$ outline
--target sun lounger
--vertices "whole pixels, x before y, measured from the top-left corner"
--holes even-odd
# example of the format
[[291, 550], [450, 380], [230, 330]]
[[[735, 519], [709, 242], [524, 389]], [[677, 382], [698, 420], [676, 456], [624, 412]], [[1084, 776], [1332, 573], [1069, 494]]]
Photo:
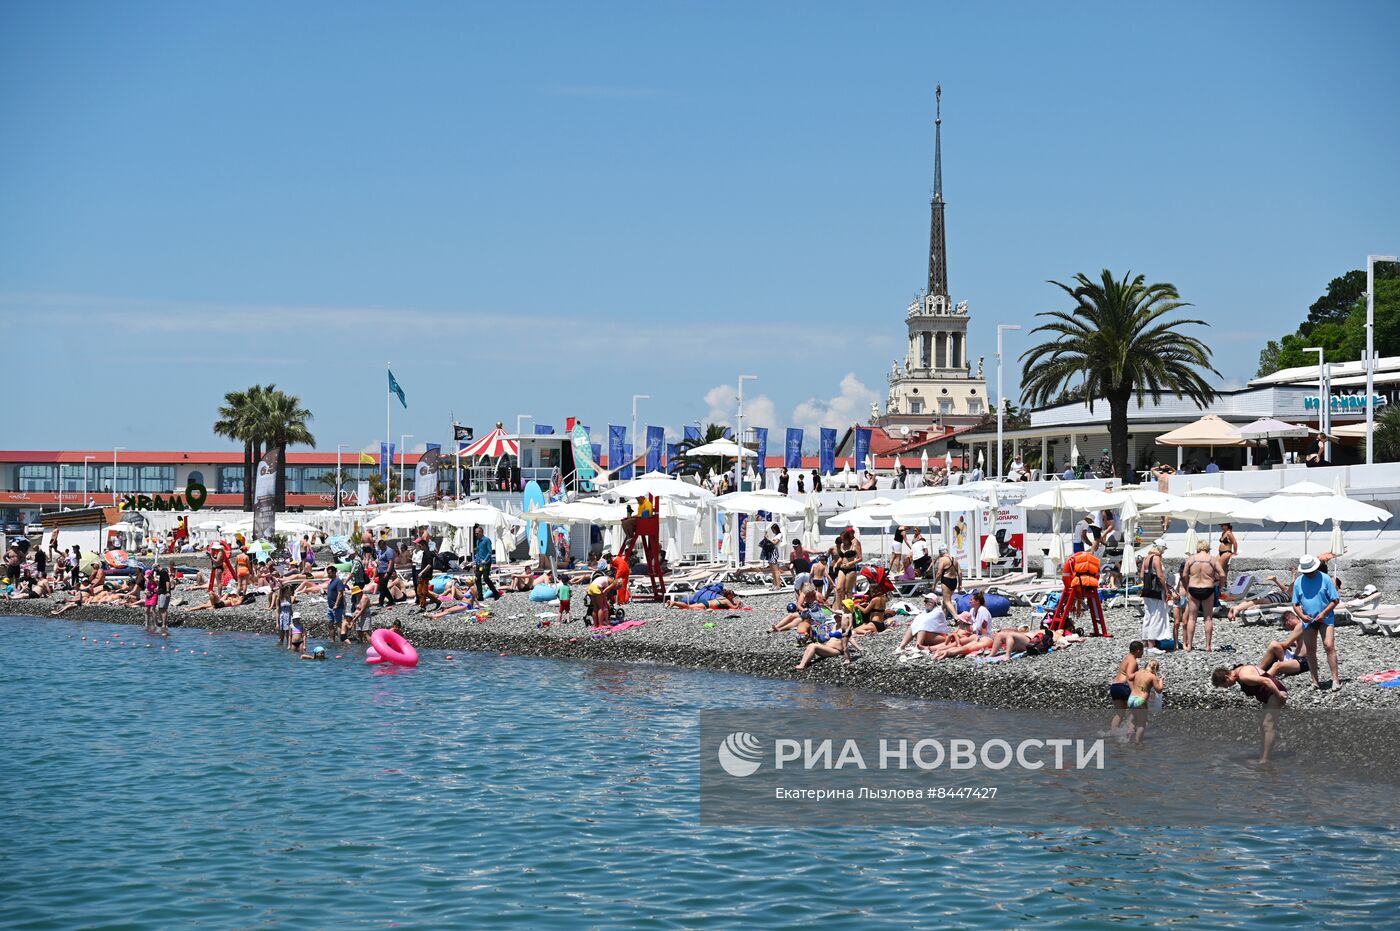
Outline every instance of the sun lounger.
[[1353, 613], [1353, 617], [1360, 626], [1363, 633], [1380, 633], [1388, 637], [1400, 635], [1400, 605], [1375, 604], [1364, 610], [1359, 610]]

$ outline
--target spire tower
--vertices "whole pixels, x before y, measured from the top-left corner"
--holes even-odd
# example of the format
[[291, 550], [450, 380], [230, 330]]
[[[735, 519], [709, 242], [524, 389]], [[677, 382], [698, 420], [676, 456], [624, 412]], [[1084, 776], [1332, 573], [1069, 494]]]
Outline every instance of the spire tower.
[[931, 203], [931, 227], [927, 293], [932, 296], [948, 297], [946, 245], [941, 169], [941, 83], [936, 86], [935, 163], [934, 191]]

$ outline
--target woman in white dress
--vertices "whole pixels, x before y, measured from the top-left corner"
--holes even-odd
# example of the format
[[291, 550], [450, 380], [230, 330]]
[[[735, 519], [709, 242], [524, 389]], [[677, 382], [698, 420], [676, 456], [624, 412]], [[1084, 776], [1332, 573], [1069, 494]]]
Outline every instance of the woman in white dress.
[[1140, 576], [1143, 581], [1142, 592], [1144, 604], [1144, 614], [1140, 639], [1158, 646], [1160, 641], [1171, 639], [1172, 630], [1167, 605], [1167, 598], [1172, 590], [1166, 575], [1162, 557], [1166, 547], [1164, 541], [1159, 539], [1152, 544], [1142, 562]]

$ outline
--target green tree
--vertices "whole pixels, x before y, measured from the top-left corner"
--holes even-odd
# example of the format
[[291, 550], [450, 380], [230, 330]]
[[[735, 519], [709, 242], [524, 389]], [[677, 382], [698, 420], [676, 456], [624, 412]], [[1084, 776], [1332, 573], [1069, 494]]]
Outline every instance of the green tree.
[[242, 442], [244, 449], [243, 476], [243, 509], [251, 512], [255, 479], [256, 465], [263, 452], [262, 438], [259, 422], [259, 412], [264, 394], [275, 390], [273, 385], [264, 386], [254, 385], [246, 390], [226, 392], [223, 405], [218, 409], [218, 417], [213, 426], [214, 434]]
[[1387, 405], [1377, 413], [1374, 431], [1374, 462], [1391, 462], [1400, 461], [1400, 405]]
[[1128, 404], [1135, 395], [1140, 402], [1148, 395], [1157, 403], [1166, 394], [1187, 397], [1204, 406], [1216, 396], [1202, 374], [1219, 374], [1211, 365], [1211, 350], [1199, 339], [1180, 331], [1184, 325], [1209, 325], [1198, 319], [1171, 319], [1167, 316], [1186, 306], [1173, 285], [1166, 283], [1145, 284], [1145, 277], [1128, 273], [1119, 281], [1105, 268], [1098, 283], [1079, 273], [1072, 285], [1051, 281], [1075, 302], [1070, 310], [1038, 313], [1048, 321], [1031, 331], [1051, 338], [1023, 352], [1022, 401], [1030, 405], [1042, 404], [1073, 383], [1083, 387], [1091, 410], [1097, 398], [1109, 403], [1110, 452], [1118, 475], [1127, 474]]
[[1307, 337], [1315, 326], [1324, 323], [1338, 323], [1346, 319], [1358, 301], [1362, 299], [1365, 291], [1366, 277], [1364, 270], [1352, 270], [1339, 277], [1333, 279], [1329, 284], [1326, 293], [1320, 297], [1310, 306], [1308, 316], [1298, 330], [1301, 336]]
[[[1307, 319], [1292, 333], [1267, 343], [1261, 353], [1256, 377], [1262, 377], [1284, 369], [1316, 366], [1319, 358], [1308, 347], [1323, 347], [1329, 362], [1357, 361], [1364, 356], [1366, 333], [1365, 271], [1353, 270], [1331, 281], [1326, 294], [1313, 303]], [[1374, 341], [1377, 352], [1382, 356], [1400, 354], [1400, 263], [1381, 263], [1376, 266], [1375, 326]]]
[[307, 425], [314, 417], [303, 405], [300, 398], [275, 389], [270, 384], [261, 395], [256, 408], [255, 419], [258, 435], [266, 449], [278, 451], [280, 455], [275, 485], [276, 506], [278, 510], [285, 508], [286, 461], [288, 447], [292, 445], [314, 445], [315, 440]]

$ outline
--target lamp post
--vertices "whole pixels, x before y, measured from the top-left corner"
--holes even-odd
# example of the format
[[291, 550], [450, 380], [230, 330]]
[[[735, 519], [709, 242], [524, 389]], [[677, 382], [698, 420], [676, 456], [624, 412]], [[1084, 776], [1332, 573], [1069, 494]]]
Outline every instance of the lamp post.
[[1003, 381], [1003, 335], [1005, 331], [1018, 331], [1023, 328], [1019, 325], [997, 324], [997, 348], [996, 352], [997, 370], [997, 440], [996, 444], [997, 460], [996, 478], [999, 482], [1003, 476], [1003, 424], [1005, 404]]
[[401, 439], [399, 447], [400, 481], [399, 497], [401, 501], [406, 501], [405, 480], [404, 470], [406, 462], [406, 440], [414, 436], [410, 434], [401, 435]]
[[632, 462], [635, 463], [636, 454], [638, 445], [637, 440], [637, 402], [640, 400], [651, 399], [649, 395], [642, 394], [632, 396], [632, 410], [631, 433], [633, 440], [633, 455]]
[[743, 456], [745, 448], [744, 443], [743, 414], [743, 385], [745, 380], [756, 380], [758, 376], [752, 375], [740, 375], [738, 381], [738, 409], [737, 413], [738, 441], [739, 452], [736, 457], [735, 476], [735, 491], [742, 490], [742, 472]]
[[1324, 459], [1330, 462], [1331, 456], [1330, 431], [1331, 424], [1330, 411], [1330, 375], [1329, 368], [1325, 361], [1325, 347], [1305, 347], [1304, 352], [1317, 352], [1319, 360], [1319, 428], [1324, 440]]
[[84, 456], [83, 471], [83, 498], [82, 507], [87, 508], [90, 502], [88, 478], [88, 462], [94, 460], [97, 456], [89, 455]]
[[523, 421], [528, 420], [533, 421], [534, 419], [533, 415], [527, 414], [517, 415], [517, 428], [516, 432], [517, 440], [522, 435]]
[[337, 444], [337, 464], [335, 488], [335, 499], [334, 510], [339, 511], [341, 507], [343, 473], [342, 468], [342, 452], [346, 444]]
[[112, 503], [115, 508], [117, 504], [117, 454], [119, 450], [124, 450], [127, 448], [118, 446], [113, 448], [113, 465], [112, 488]]
[[1366, 353], [1365, 365], [1366, 379], [1366, 425], [1365, 430], [1366, 452], [1366, 465], [1373, 465], [1374, 393], [1374, 369], [1375, 365], [1374, 338], [1374, 269], [1377, 262], [1393, 262], [1400, 261], [1396, 256], [1385, 256], [1369, 255], [1367, 259], [1367, 282]]

